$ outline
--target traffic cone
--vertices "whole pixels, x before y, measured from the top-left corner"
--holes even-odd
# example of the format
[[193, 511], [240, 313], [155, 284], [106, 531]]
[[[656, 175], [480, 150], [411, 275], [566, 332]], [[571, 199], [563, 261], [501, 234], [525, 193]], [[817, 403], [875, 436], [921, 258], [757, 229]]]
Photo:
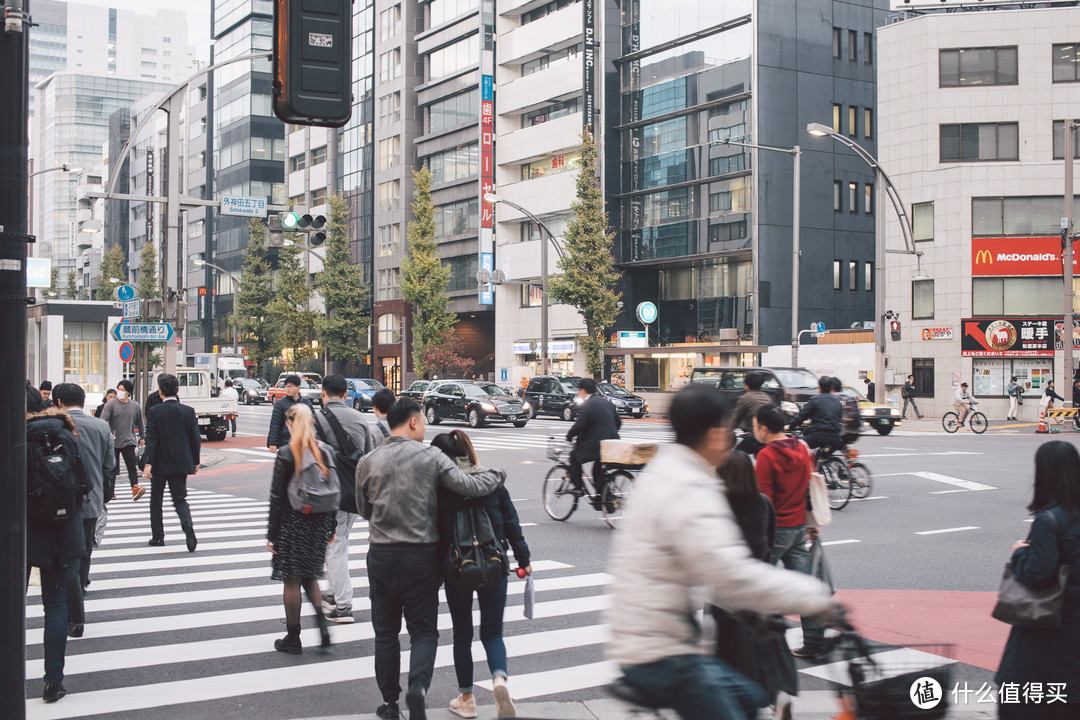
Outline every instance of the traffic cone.
[[1047, 417], [1046, 410], [1042, 409], [1040, 412], [1039, 424], [1036, 433], [1041, 433], [1045, 434], [1049, 433], [1047, 425]]

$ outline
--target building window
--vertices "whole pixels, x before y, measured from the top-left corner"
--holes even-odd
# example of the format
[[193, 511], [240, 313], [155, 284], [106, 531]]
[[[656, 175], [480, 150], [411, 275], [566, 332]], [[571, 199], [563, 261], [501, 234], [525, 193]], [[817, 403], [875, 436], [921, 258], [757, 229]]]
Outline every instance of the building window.
[[522, 128], [538, 125], [555, 119], [579, 112], [580, 108], [580, 99], [575, 97], [565, 101], [551, 104], [541, 108], [527, 112], [522, 115], [521, 122]]
[[873, 49], [873, 43], [874, 37], [872, 32], [866, 32], [864, 35], [864, 62], [868, 65], [872, 65], [874, 56]]
[[327, 146], [325, 145], [311, 150], [311, 156], [310, 163], [312, 166], [327, 162]]
[[399, 269], [397, 268], [378, 270], [378, 282], [376, 299], [382, 301], [398, 299], [400, 297], [399, 288]]
[[873, 116], [872, 109], [868, 108], [864, 108], [863, 118], [864, 116], [864, 126], [863, 133], [865, 139], [869, 140], [873, 138]]
[[[551, 233], [553, 237], [559, 238], [565, 236], [571, 217], [568, 215], [560, 215], [544, 219], [544, 224]], [[520, 238], [522, 242], [538, 241], [545, 237], [538, 225], [530, 220], [525, 222], [519, 223], [520, 233]]]
[[972, 311], [975, 316], [1022, 315], [1056, 315], [1061, 313], [1063, 293], [1062, 279], [1058, 277], [1010, 277], [1006, 278], [972, 278]]
[[842, 29], [835, 27], [832, 30], [832, 54], [834, 59], [840, 59], [842, 56]]
[[834, 189], [833, 198], [834, 212], [842, 212], [842, 205], [843, 185], [842, 181], [834, 181]]
[[1060, 221], [1063, 215], [1063, 197], [1059, 196], [972, 198], [972, 235], [977, 236], [1048, 236], [1060, 234]]
[[745, 220], [726, 222], [709, 225], [708, 238], [710, 243], [715, 242], [727, 242], [744, 240], [747, 236], [747, 224]]
[[479, 198], [474, 198], [467, 200], [435, 207], [435, 238], [442, 238], [457, 235], [477, 233], [479, 220]]
[[[1064, 143], [1065, 139], [1064, 130], [1065, 121], [1053, 121], [1053, 159], [1057, 160], [1064, 159], [1065, 153]], [[1080, 158], [1080, 122], [1072, 129], [1074, 158]]]
[[394, 255], [399, 251], [400, 245], [400, 224], [394, 224], [392, 225], [382, 226], [378, 228], [378, 257], [384, 257]]
[[852, 214], [858, 214], [858, 183], [854, 182], [848, 182], [848, 202], [849, 212]]
[[428, 160], [428, 165], [431, 171], [433, 184], [440, 184], [458, 181], [477, 175], [479, 171], [479, 149], [478, 144], [473, 143], [431, 156]]
[[428, 27], [433, 28], [479, 7], [479, 0], [432, 0], [429, 6], [429, 18]]
[[930, 279], [912, 281], [912, 315], [913, 319], [932, 319], [934, 316], [934, 280]]
[[476, 274], [479, 268], [479, 256], [475, 253], [467, 255], [449, 258], [442, 262], [450, 269], [450, 276], [446, 288], [447, 292], [474, 290], [477, 286]]
[[388, 182], [380, 183], [377, 189], [377, 201], [379, 212], [390, 212], [400, 209], [400, 199], [401, 193], [400, 184], [400, 180], [395, 179]]
[[848, 30], [848, 57], [851, 62], [856, 62], [858, 58], [857, 47], [857, 41], [858, 33], [854, 30]]
[[849, 290], [854, 293], [858, 291], [858, 261], [849, 261]]
[[972, 123], [970, 124], [952, 124], [940, 126], [940, 162], [966, 162], [1018, 160], [1018, 123]]
[[325, 187], [311, 191], [310, 198], [311, 196], [310, 207], [315, 207], [323, 205], [327, 202], [327, 190]]
[[401, 92], [394, 92], [379, 98], [380, 121], [384, 124], [400, 121]]
[[379, 317], [378, 323], [377, 344], [398, 344], [401, 340], [400, 334], [401, 322], [400, 316], [392, 313], [387, 313]]
[[1000, 85], [1016, 85], [1018, 80], [1017, 46], [1004, 47], [973, 48], [955, 49], [942, 49], [939, 54], [939, 83], [941, 87]]
[[387, 82], [401, 75], [401, 48], [395, 48], [379, 56], [379, 82]]
[[932, 241], [934, 238], [934, 204], [932, 201], [912, 205], [912, 214], [913, 236], [914, 241]]
[[427, 64], [428, 73], [427, 80], [434, 80], [448, 76], [475, 65], [479, 62], [479, 36], [475, 34], [453, 44], [435, 51], [428, 55]]
[[477, 123], [479, 116], [479, 92], [476, 88], [430, 105], [428, 109], [428, 133], [435, 133], [469, 123]]
[[580, 0], [553, 0], [553, 1], [522, 14], [521, 19], [521, 24], [524, 25], [535, 21], [555, 12], [578, 2]]
[[187, 223], [187, 233], [188, 239], [194, 239], [202, 237], [204, 235], [205, 227], [205, 220], [203, 219]]
[[1076, 43], [1056, 44], [1052, 46], [1052, 76], [1053, 82], [1073, 82], [1080, 81], [1080, 44]]
[[[710, 184], [709, 207], [710, 215], [725, 215], [733, 213], [744, 213], [750, 211], [750, 195], [749, 178], [744, 176]], [[683, 188], [681, 197], [684, 204], [689, 201], [690, 195]], [[669, 191], [674, 193], [680, 191]], [[646, 196], [652, 198], [657, 196]]]
[[873, 292], [875, 287], [874, 278], [874, 263], [869, 261], [864, 263], [864, 288], [867, 293]]
[[303, 170], [307, 167], [307, 161], [306, 154], [303, 153], [296, 155], [289, 158], [289, 168], [290, 172], [295, 172]]
[[874, 211], [874, 187], [872, 183], [866, 183], [864, 186], [864, 214], [869, 215], [873, 215]]
[[842, 133], [842, 104], [833, 104], [832, 125], [833, 132]]
[[858, 108], [855, 106], [848, 106], [848, 135], [851, 137], [857, 137], [857, 118]]
[[389, 138], [379, 141], [377, 145], [378, 167], [381, 170], [387, 170], [399, 164], [400, 156], [400, 136], [394, 136]]
[[935, 377], [934, 358], [912, 358], [912, 375], [914, 376], [915, 394], [918, 397], [926, 397], [933, 398], [935, 393], [935, 388], [934, 383]]
[[538, 307], [542, 306], [543, 290], [542, 285], [528, 284], [521, 285], [522, 292], [521, 299], [521, 307]]
[[379, 13], [379, 37], [380, 41], [385, 41], [393, 37], [399, 33], [402, 16], [401, 4], [397, 4]]
[[843, 260], [834, 260], [833, 269], [833, 285], [834, 291], [842, 291], [843, 273]]
[[580, 51], [580, 45], [573, 45], [562, 50], [556, 51], [531, 61], [526, 62], [521, 65], [521, 70], [522, 76], [526, 76], [556, 65], [569, 61], [577, 57]]
[[301, 195], [292, 196], [288, 198], [286, 205], [292, 208], [302, 208], [305, 203], [305, 197], [302, 193]]
[[553, 155], [522, 165], [521, 174], [522, 181], [578, 169], [581, 162], [581, 152], [576, 150], [563, 154]]

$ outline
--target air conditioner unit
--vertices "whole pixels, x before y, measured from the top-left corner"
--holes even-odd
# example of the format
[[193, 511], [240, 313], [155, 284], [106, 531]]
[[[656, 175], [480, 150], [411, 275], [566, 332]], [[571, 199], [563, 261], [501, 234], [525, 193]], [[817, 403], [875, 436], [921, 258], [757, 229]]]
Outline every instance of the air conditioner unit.
[[716, 333], [716, 339], [719, 341], [738, 341], [738, 330], [731, 328], [725, 328], [723, 329], [719, 329]]

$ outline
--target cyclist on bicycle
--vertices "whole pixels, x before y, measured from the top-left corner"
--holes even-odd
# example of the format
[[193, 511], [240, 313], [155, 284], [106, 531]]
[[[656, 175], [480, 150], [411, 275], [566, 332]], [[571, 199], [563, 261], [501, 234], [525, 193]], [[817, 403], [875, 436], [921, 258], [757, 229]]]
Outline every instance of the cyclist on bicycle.
[[736, 448], [752, 455], [756, 455], [763, 445], [754, 438], [752, 423], [755, 413], [760, 407], [774, 404], [773, 398], [761, 390], [765, 377], [762, 373], [751, 371], [744, 376], [744, 386], [745, 392], [739, 398], [736, 403], [733, 416], [728, 422], [728, 427], [741, 430], [745, 433]]
[[843, 403], [839, 397], [833, 393], [833, 378], [825, 375], [818, 379], [819, 394], [811, 398], [804, 406], [801, 412], [790, 421], [788, 429], [793, 430], [797, 428], [804, 422], [809, 421], [810, 425], [803, 438], [811, 448], [828, 447], [841, 450], [845, 445], [841, 436], [843, 425]]
[[597, 392], [596, 382], [590, 378], [584, 378], [578, 382], [578, 396], [585, 401], [580, 407], [576, 421], [567, 434], [565, 440], [570, 441], [577, 437], [576, 445], [569, 455], [569, 471], [570, 479], [577, 491], [584, 495], [585, 489], [582, 477], [584, 462], [593, 462], [593, 476], [596, 495], [592, 500], [593, 507], [599, 510], [605, 482], [602, 464], [600, 460], [600, 441], [607, 439], [618, 439], [621, 421], [614, 406]]
[[953, 402], [953, 406], [956, 411], [959, 418], [959, 425], [963, 427], [966, 417], [973, 408], [974, 399], [968, 390], [968, 385], [966, 382], [961, 384], [954, 394]]
[[832, 377], [832, 391], [841, 401], [843, 405], [843, 413], [842, 418], [843, 424], [841, 437], [845, 444], [851, 444], [858, 439], [863, 424], [857, 398], [843, 392], [843, 383], [838, 377]]

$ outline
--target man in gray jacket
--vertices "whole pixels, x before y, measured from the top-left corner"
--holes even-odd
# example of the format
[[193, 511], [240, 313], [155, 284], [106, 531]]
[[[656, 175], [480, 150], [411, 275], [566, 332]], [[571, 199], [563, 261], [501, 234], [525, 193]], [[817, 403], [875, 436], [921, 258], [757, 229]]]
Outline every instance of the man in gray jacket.
[[81, 386], [69, 382], [55, 385], [52, 395], [55, 405], [70, 415], [78, 431], [79, 449], [90, 490], [83, 504], [82, 513], [85, 541], [85, 553], [79, 562], [71, 562], [67, 568], [66, 593], [69, 619], [68, 636], [73, 637], [83, 636], [85, 622], [84, 595], [86, 586], [90, 584], [88, 574], [98, 518], [105, 512], [103, 490], [104, 478], [115, 472], [116, 460], [109, 424], [84, 412], [85, 392]]
[[371, 601], [371, 615], [375, 638], [375, 677], [384, 702], [376, 711], [377, 717], [392, 720], [399, 717], [398, 698], [400, 694], [400, 647], [398, 638], [403, 612], [410, 637], [411, 658], [406, 697], [410, 720], [426, 720], [425, 697], [432, 678], [438, 641], [438, 591], [441, 581], [438, 557], [437, 489], [440, 485], [460, 495], [479, 497], [492, 493], [502, 485], [506, 473], [497, 469], [466, 475], [450, 458], [435, 448], [424, 445], [425, 421], [421, 405], [409, 398], [399, 398], [386, 416], [392, 435], [357, 465], [356, 498], [361, 515], [369, 521], [369, 547], [367, 562]]
[[[344, 404], [344, 399], [348, 391], [348, 380], [339, 374], [331, 374], [323, 377], [322, 392], [322, 409], [314, 413], [314, 421], [318, 438], [344, 454], [349, 454], [342, 446], [333, 428], [323, 413], [330, 413], [337, 420], [354, 450], [366, 455], [372, 451], [377, 444], [361, 412]], [[327, 620], [337, 623], [354, 623], [352, 611], [353, 588], [348, 563], [349, 535], [358, 513], [339, 508], [334, 537], [326, 552], [326, 577], [328, 586], [322, 593], [322, 605]], [[342, 501], [355, 509], [355, 502], [349, 488], [342, 487]]]

